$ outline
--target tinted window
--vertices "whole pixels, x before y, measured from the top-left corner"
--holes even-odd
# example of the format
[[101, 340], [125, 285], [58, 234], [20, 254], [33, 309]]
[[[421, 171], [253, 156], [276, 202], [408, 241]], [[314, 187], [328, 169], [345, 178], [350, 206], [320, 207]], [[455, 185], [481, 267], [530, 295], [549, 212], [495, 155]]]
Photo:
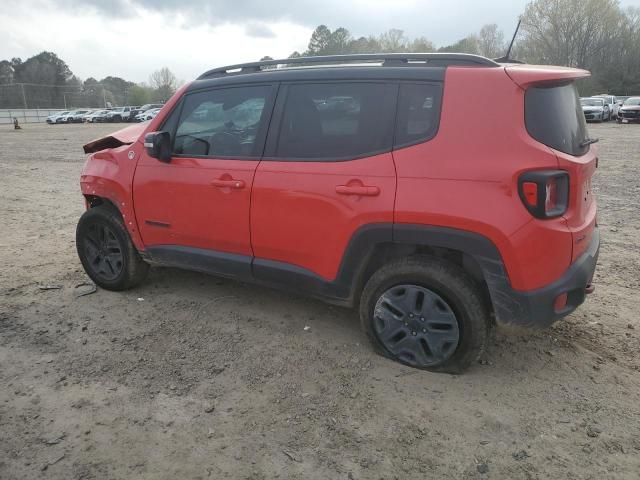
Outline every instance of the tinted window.
[[398, 106], [395, 146], [401, 146], [425, 141], [434, 137], [438, 129], [442, 91], [441, 86], [430, 84], [402, 84], [400, 88]]
[[289, 86], [276, 154], [278, 157], [312, 159], [344, 159], [360, 157], [391, 150], [392, 141], [396, 91], [396, 87], [388, 84], [359, 83], [301, 84]]
[[185, 97], [173, 144], [173, 153], [179, 155], [208, 156], [217, 157], [234, 156], [249, 157], [261, 155], [261, 147], [256, 141], [265, 105], [271, 91], [270, 86], [256, 86], [224, 89], [208, 91], [191, 94]]
[[585, 118], [576, 89], [573, 84], [562, 86], [528, 88], [526, 95], [525, 106], [525, 118], [527, 130], [532, 137], [542, 143], [552, 148], [571, 155], [578, 156], [585, 154], [589, 149], [588, 145], [582, 146], [588, 137]]

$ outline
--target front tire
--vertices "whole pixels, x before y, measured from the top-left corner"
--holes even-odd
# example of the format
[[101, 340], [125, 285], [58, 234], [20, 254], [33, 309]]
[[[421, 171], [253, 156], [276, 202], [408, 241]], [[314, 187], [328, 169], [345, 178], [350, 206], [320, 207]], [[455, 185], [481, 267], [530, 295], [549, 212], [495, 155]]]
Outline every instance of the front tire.
[[100, 205], [86, 211], [81, 217], [78, 223], [76, 233], [76, 246], [79, 257], [86, 273], [97, 285], [108, 290], [119, 291], [128, 289], [139, 285], [145, 278], [150, 267], [140, 256], [132, 242], [119, 213], [115, 208], [107, 205]]
[[439, 258], [427, 256], [414, 256], [391, 262], [376, 272], [368, 281], [361, 296], [360, 313], [362, 327], [379, 354], [413, 367], [436, 372], [461, 373], [480, 358], [486, 347], [490, 331], [490, 317], [478, 287], [462, 269]]

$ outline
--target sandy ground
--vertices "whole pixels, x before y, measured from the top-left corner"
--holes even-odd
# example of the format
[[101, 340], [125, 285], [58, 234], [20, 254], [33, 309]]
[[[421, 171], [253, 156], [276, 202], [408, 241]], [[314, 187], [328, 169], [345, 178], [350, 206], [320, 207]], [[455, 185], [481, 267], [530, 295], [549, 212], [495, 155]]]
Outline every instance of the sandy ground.
[[595, 180], [603, 241], [595, 293], [580, 310], [548, 331], [528, 334], [499, 332], [485, 359], [463, 376], [422, 373], [375, 356], [360, 330], [355, 312], [270, 290], [172, 269], [153, 269], [144, 286], [125, 293], [102, 291], [79, 298], [77, 285], [87, 280], [75, 253], [74, 226], [83, 209], [78, 182], [83, 160], [81, 144], [114, 129], [113, 125], [28, 126], [16, 133], [6, 126], [0, 132], [0, 479], [238, 478], [247, 479], [401, 479], [410, 478], [607, 479], [640, 478], [640, 321], [637, 316], [640, 276], [640, 185], [640, 125], [592, 125], [592, 135], [602, 137], [600, 167]]

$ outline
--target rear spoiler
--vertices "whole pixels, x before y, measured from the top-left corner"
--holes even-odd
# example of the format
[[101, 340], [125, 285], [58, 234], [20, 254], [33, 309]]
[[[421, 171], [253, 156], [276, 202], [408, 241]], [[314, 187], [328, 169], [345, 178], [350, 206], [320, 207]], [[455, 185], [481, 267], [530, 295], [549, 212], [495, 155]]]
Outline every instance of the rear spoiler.
[[518, 86], [525, 89], [535, 84], [559, 83], [570, 82], [588, 77], [592, 74], [586, 70], [563, 67], [549, 66], [523, 65], [508, 65], [504, 67], [507, 74]]

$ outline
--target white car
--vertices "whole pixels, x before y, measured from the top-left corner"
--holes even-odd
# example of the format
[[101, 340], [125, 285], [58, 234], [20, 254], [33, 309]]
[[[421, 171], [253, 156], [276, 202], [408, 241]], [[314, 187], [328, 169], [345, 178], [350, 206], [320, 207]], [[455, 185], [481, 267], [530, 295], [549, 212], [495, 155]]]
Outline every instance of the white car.
[[620, 109], [620, 105], [616, 97], [612, 95], [603, 94], [599, 95], [595, 95], [594, 98], [603, 98], [606, 104], [609, 108], [610, 116], [607, 120], [617, 119], [619, 110]]
[[56, 120], [61, 117], [68, 114], [70, 112], [68, 111], [61, 111], [53, 114], [52, 114], [46, 118], [46, 123], [51, 124], [60, 123]]
[[135, 120], [139, 122], [147, 121], [153, 119], [158, 113], [161, 109], [162, 108], [153, 108], [137, 115], [136, 114]]
[[91, 112], [84, 117], [84, 122], [89, 123], [96, 123], [102, 121], [106, 115], [109, 111], [110, 110], [98, 110]]
[[130, 114], [134, 107], [128, 106], [123, 107], [118, 107], [111, 109], [104, 119], [108, 122], [116, 122], [129, 121]]
[[59, 117], [57, 123], [81, 123], [85, 114], [89, 112], [89, 110], [77, 110], [71, 111], [66, 114]]
[[589, 98], [581, 98], [580, 101], [585, 118], [588, 122], [591, 121], [602, 122], [611, 118], [610, 110], [604, 99], [599, 97], [591, 97]]

